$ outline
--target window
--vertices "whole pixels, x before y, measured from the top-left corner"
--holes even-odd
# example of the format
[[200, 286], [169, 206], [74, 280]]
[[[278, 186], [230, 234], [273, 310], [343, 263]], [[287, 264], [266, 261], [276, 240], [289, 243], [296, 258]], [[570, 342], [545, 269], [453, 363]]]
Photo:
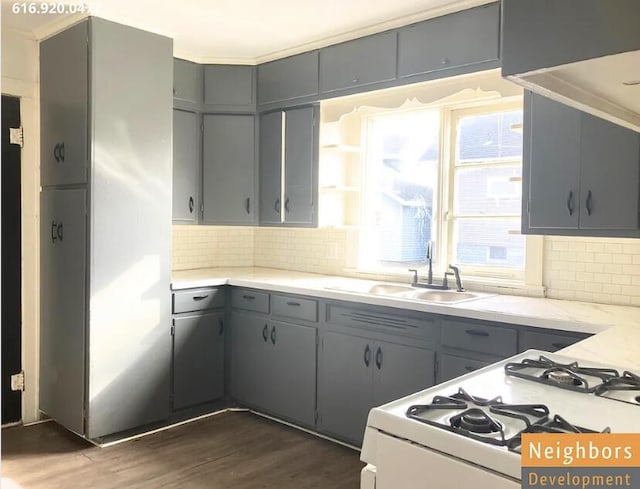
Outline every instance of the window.
[[415, 266], [425, 266], [427, 241], [434, 244], [434, 267], [441, 274], [449, 263], [463, 266], [465, 275], [487, 276], [522, 280], [524, 276], [526, 240], [519, 232], [521, 216], [522, 134], [516, 129], [522, 126], [522, 100], [518, 99], [463, 106], [437, 106], [375, 113], [365, 117], [365, 180], [363, 196], [363, 223], [360, 258], [362, 268], [406, 269]]

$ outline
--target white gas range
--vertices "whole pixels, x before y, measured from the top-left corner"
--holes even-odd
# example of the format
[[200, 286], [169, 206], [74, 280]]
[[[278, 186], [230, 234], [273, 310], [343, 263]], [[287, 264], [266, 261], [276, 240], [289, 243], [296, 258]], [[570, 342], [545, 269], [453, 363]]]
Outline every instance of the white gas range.
[[640, 432], [640, 377], [624, 370], [591, 362], [578, 361], [563, 356], [535, 350], [530, 350], [506, 360], [371, 410], [368, 420], [360, 459], [368, 464], [362, 471], [361, 489], [456, 489], [463, 487], [478, 489], [514, 489], [520, 487], [521, 465], [519, 434], [524, 431], [537, 432]]

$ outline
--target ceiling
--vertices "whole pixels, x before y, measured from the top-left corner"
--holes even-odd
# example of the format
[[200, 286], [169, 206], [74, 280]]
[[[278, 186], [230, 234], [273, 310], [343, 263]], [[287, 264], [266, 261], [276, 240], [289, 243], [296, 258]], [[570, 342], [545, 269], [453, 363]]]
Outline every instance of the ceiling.
[[[172, 37], [174, 41], [174, 54], [179, 57], [205, 63], [229, 63], [252, 64], [282, 57], [391, 28], [484, 3], [491, 0], [173, 0], [87, 0], [90, 14]], [[38, 39], [46, 37], [87, 15], [13, 14], [12, 7], [16, 0], [2, 0], [2, 26], [25, 31]], [[76, 4], [80, 1], [58, 0], [55, 3]], [[35, 3], [52, 3], [39, 0]]]

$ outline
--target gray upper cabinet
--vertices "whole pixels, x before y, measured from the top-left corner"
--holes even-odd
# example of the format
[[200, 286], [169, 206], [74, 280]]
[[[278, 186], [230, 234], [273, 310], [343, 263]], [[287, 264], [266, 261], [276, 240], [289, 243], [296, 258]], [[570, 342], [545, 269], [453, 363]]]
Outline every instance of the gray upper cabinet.
[[525, 99], [525, 134], [523, 178], [523, 233], [564, 234], [612, 236], [636, 236], [639, 228], [640, 134], [587, 114], [541, 96], [527, 92]]
[[[260, 155], [259, 159], [260, 177], [260, 224], [267, 225], [313, 226], [317, 220], [315, 209], [317, 198], [317, 186], [318, 140], [317, 107], [304, 107], [270, 113], [262, 115], [260, 123]], [[281, 146], [284, 138], [284, 148]]]
[[325, 48], [320, 51], [320, 93], [325, 94], [341, 90], [394, 80], [396, 77], [397, 31], [391, 31], [357, 39]]
[[254, 220], [255, 203], [254, 198], [255, 135], [254, 133], [254, 115], [219, 115], [205, 114], [203, 120], [203, 222], [209, 224], [252, 224]]
[[319, 80], [319, 51], [309, 52], [270, 62], [259, 65], [257, 69], [258, 83], [258, 104], [261, 105], [317, 95]]
[[502, 76], [518, 74], [627, 51], [637, 51], [639, 42], [638, 19], [640, 9], [637, 0], [618, 0], [614, 2], [604, 2], [600, 0], [502, 0]]
[[582, 118], [581, 133], [581, 177], [580, 228], [585, 229], [593, 229], [634, 230], [638, 229], [639, 192], [640, 176], [640, 134], [591, 115], [584, 114]]
[[255, 110], [256, 102], [256, 66], [230, 65], [204, 65], [204, 108], [208, 111], [236, 111], [251, 112]]
[[42, 187], [86, 183], [88, 151], [87, 139], [88, 103], [89, 90], [88, 77], [89, 72], [87, 39], [89, 35], [87, 22], [83, 22], [41, 43], [40, 48], [41, 160], [41, 183]]
[[260, 120], [259, 157], [260, 193], [259, 219], [261, 225], [280, 225], [282, 220], [281, 209], [282, 150], [283, 111], [261, 114]]
[[182, 105], [196, 109], [200, 107], [203, 101], [203, 65], [180, 59], [174, 58], [174, 83], [173, 88], [174, 106], [180, 106]]
[[200, 206], [199, 191], [201, 179], [200, 172], [201, 168], [200, 147], [201, 125], [200, 116], [196, 113], [179, 110], [174, 110], [173, 115], [173, 193], [172, 197], [173, 209], [172, 215], [174, 222], [180, 222], [194, 224], [198, 221], [199, 210]]
[[224, 312], [217, 313], [178, 317], [173, 319], [174, 326], [173, 333], [173, 408], [177, 410], [221, 398], [224, 394]]
[[404, 77], [457, 67], [478, 64], [499, 59], [500, 3], [493, 3], [429, 20], [400, 29], [398, 41], [398, 77]]

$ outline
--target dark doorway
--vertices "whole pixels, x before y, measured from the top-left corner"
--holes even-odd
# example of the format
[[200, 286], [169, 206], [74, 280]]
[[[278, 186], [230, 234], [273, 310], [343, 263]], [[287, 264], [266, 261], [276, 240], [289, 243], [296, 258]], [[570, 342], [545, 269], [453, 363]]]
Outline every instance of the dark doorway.
[[1, 331], [1, 340], [2, 424], [17, 422], [21, 420], [21, 392], [11, 390], [11, 376], [20, 372], [22, 368], [21, 351], [21, 149], [20, 145], [10, 143], [10, 128], [20, 128], [20, 99], [2, 95], [2, 122], [1, 126], [2, 138], [1, 181]]

